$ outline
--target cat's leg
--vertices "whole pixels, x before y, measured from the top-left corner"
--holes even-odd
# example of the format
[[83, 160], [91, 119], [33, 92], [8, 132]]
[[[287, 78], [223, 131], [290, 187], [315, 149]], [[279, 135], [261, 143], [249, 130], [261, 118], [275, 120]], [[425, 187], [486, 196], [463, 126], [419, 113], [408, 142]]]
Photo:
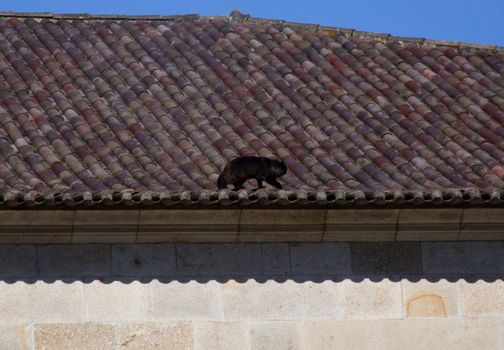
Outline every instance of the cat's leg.
[[282, 185], [273, 177], [268, 177], [270, 178], [266, 178], [266, 182], [279, 189], [282, 189]]
[[257, 179], [256, 177], [257, 185], [258, 187], [251, 190], [251, 192], [254, 192], [260, 189], [263, 189], [264, 187], [264, 186], [262, 182], [264, 179], [262, 177], [258, 177]]
[[234, 187], [234, 191], [237, 191], [243, 188], [243, 183], [244, 185], [245, 180], [239, 180], [233, 183]]

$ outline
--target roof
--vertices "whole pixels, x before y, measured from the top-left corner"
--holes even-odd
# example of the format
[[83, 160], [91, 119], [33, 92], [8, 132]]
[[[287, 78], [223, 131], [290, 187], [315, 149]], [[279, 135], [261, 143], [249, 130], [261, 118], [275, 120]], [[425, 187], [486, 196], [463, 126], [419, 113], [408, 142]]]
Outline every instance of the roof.
[[[202, 17], [196, 15], [167, 17], [151, 16], [102, 16], [0, 13], [0, 143], [0, 206], [91, 206], [99, 204], [218, 205], [275, 204], [398, 204], [402, 205], [503, 203], [504, 199], [504, 49], [497, 47], [399, 37], [381, 34], [254, 18], [235, 12], [230, 16]], [[217, 191], [216, 180], [227, 161], [242, 154], [281, 158], [289, 170], [281, 179], [285, 190], [239, 191]]]

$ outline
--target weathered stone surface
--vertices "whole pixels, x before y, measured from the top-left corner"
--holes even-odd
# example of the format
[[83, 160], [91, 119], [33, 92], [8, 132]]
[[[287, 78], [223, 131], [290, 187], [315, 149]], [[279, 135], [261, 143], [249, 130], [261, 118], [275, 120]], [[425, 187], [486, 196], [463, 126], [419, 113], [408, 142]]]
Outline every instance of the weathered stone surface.
[[413, 242], [396, 242], [392, 243], [350, 243], [351, 252], [352, 270], [353, 274], [362, 275], [373, 275], [377, 274], [382, 275], [401, 274], [416, 275], [421, 274], [422, 269], [421, 252], [419, 243]]
[[382, 336], [383, 348], [389, 350], [401, 350], [405, 349], [412, 350], [440, 350], [463, 349], [494, 350], [499, 348], [497, 344], [497, 321], [489, 319], [471, 320], [472, 319], [460, 320], [452, 319], [448, 320], [438, 319], [408, 319], [406, 320], [383, 320], [378, 322], [380, 331]]
[[261, 246], [258, 244], [179, 244], [177, 247], [177, 274], [184, 276], [212, 276], [231, 275], [235, 276], [240, 275], [260, 274], [262, 269], [261, 262]]
[[93, 244], [97, 243], [102, 244], [132, 244], [136, 242], [136, 234], [132, 233], [126, 234], [120, 234], [107, 232], [103, 233], [98, 232], [96, 233], [76, 234], [72, 236], [71, 242], [61, 242], [61, 243], [84, 244]]
[[215, 281], [202, 282], [192, 281], [185, 283], [174, 281], [168, 283], [164, 283], [159, 281], [153, 281], [144, 285], [146, 294], [148, 317], [158, 319], [215, 319], [221, 316], [219, 305], [219, 295], [221, 286]]
[[36, 249], [34, 245], [0, 245], [0, 276], [8, 278], [21, 277], [26, 277], [35, 276], [36, 272]]
[[292, 350], [301, 349], [300, 334], [301, 322], [298, 323], [294, 322], [271, 321], [267, 322], [250, 322], [250, 332], [251, 350], [268, 350], [272, 349], [279, 350]]
[[[127, 284], [110, 278], [102, 279], [91, 278], [72, 283], [51, 279], [30, 284], [19, 282], [11, 284], [0, 281], [0, 350], [5, 343], [9, 349], [31, 349], [31, 326], [35, 325], [35, 349], [63, 349], [96, 348], [93, 343], [87, 344], [86, 334], [95, 334], [88, 327], [96, 327], [101, 343], [107, 345], [109, 331], [100, 324], [78, 323], [90, 321], [111, 324], [115, 346], [123, 349], [202, 348], [309, 349], [340, 348], [347, 349], [439, 349], [443, 348], [498, 349], [499, 318], [504, 318], [504, 282], [495, 276], [497, 270], [491, 264], [500, 262], [501, 242], [474, 242], [444, 243], [423, 243], [425, 272], [404, 268], [394, 268], [393, 264], [409, 265], [409, 257], [417, 252], [416, 243], [386, 244], [350, 244], [352, 255], [345, 258], [353, 263], [353, 272], [341, 280], [307, 278], [303, 265], [294, 273], [289, 272], [289, 244], [252, 244], [253, 252], [258, 246], [261, 264], [256, 269], [262, 274], [294, 276], [283, 282], [249, 279], [243, 283], [225, 279], [201, 278], [184, 283], [167, 278], [163, 281], [144, 279]], [[164, 258], [157, 261], [159, 255], [166, 254], [165, 245], [143, 245], [139, 246], [117, 245], [126, 249], [115, 252], [114, 259], [133, 259], [148, 256], [152, 266], [138, 272], [138, 276], [156, 274], [156, 264], [163, 264]], [[359, 275], [376, 275], [381, 271], [390, 274], [411, 274], [419, 276], [427, 272], [430, 280], [402, 278], [398, 283], [380, 278], [360, 279]], [[431, 274], [446, 275], [456, 273], [494, 271], [474, 282], [460, 278], [455, 282], [441, 278], [430, 279]], [[310, 253], [305, 259], [309, 262], [321, 245], [310, 243], [306, 249]], [[241, 258], [243, 244], [237, 244], [240, 248], [225, 255], [228, 259]], [[325, 264], [318, 262], [307, 271], [324, 271], [321, 275], [327, 274]], [[205, 256], [218, 268], [225, 260], [214, 260], [213, 249]], [[24, 253], [25, 246], [15, 246], [13, 256]], [[442, 254], [452, 257], [461, 267], [441, 258]], [[127, 276], [129, 267], [122, 266], [116, 270]], [[55, 339], [50, 338], [44, 327], [51, 328]], [[301, 265], [303, 257], [299, 249], [297, 260]], [[173, 261], [175, 257], [172, 251], [166, 256]], [[193, 323], [197, 340], [193, 340]], [[90, 249], [86, 254], [92, 254], [96, 250]]]
[[111, 272], [110, 246], [106, 245], [48, 245], [38, 247], [38, 253], [37, 268], [40, 276], [57, 277], [67, 277], [74, 276], [78, 277], [89, 276], [109, 276]]
[[245, 209], [242, 213], [240, 223], [240, 232], [238, 237], [241, 242], [274, 242], [291, 240], [302, 241], [322, 241], [325, 222], [326, 211], [315, 209], [286, 209], [280, 210], [258, 209]]
[[112, 246], [112, 267], [113, 275], [118, 276], [174, 276], [176, 271], [175, 246], [174, 244], [121, 244]]
[[112, 230], [112, 232], [128, 232], [132, 230], [135, 225], [138, 225], [139, 217], [139, 210], [127, 210], [115, 209], [110, 211], [97, 209], [99, 210], [79, 210], [75, 211], [74, 222], [74, 230], [88, 232], [95, 230], [98, 230], [103, 233], [105, 228]]
[[84, 320], [85, 316], [83, 305], [83, 289], [82, 282], [65, 283], [61, 281], [56, 281], [49, 283], [38, 281], [36, 283], [30, 284], [23, 282], [18, 282], [11, 284], [0, 282], [0, 324], [20, 324], [34, 322], [79, 322]]
[[458, 287], [457, 283], [444, 280], [433, 282], [424, 279], [413, 282], [405, 279], [401, 281], [402, 287], [405, 316], [413, 318], [432, 317], [437, 317], [441, 318], [454, 317], [458, 317]]
[[303, 328], [304, 333], [303, 338], [303, 349], [310, 350], [330, 350], [334, 349], [357, 350], [368, 350], [380, 349], [380, 345], [381, 341], [379, 333], [377, 331], [376, 321], [362, 320], [347, 320], [341, 321], [327, 320], [314, 320], [312, 321], [306, 321]]
[[33, 307], [32, 303], [35, 301], [32, 295], [33, 291], [36, 287], [34, 285], [23, 282], [18, 282], [11, 284], [6, 283], [2, 281], [0, 284], [0, 309], [2, 312], [0, 315], [0, 322], [3, 324], [13, 325], [12, 324], [28, 323], [32, 321], [33, 316]]
[[474, 282], [460, 281], [459, 294], [460, 292], [460, 308], [462, 316], [467, 317], [504, 317], [504, 281], [500, 280], [488, 281], [481, 280]]
[[173, 244], [182, 242], [185, 243], [227, 243], [238, 242], [238, 236], [235, 234], [227, 234], [229, 233], [221, 234], [216, 228], [214, 232], [206, 233], [198, 232], [197, 229], [190, 233], [186, 232], [161, 233], [149, 234], [141, 234], [137, 236], [136, 243], [153, 244], [159, 244], [163, 243], [166, 244], [171, 243]]
[[131, 324], [124, 324], [117, 327], [116, 332], [116, 336], [118, 348], [126, 350], [140, 349], [144, 350], [173, 349], [181, 350], [193, 348], [193, 344], [192, 327], [190, 322], [172, 322], [170, 323], [153, 323]]
[[465, 208], [464, 212], [459, 240], [504, 240], [504, 213], [502, 208]]
[[504, 272], [504, 247], [502, 242], [422, 242], [422, 255], [423, 269], [425, 273], [437, 273], [441, 274], [448, 273], [497, 273]]
[[62, 233], [42, 232], [38, 234], [16, 233], [18, 234], [0, 234], [0, 244], [66, 244], [71, 243], [72, 238], [70, 228], [67, 233]]
[[324, 231], [324, 241], [394, 241], [397, 228], [397, 223], [399, 210], [395, 209], [389, 209], [385, 210], [379, 209], [349, 209], [341, 210], [337, 209], [327, 210], [325, 233]]
[[0, 326], [0, 350], [32, 350], [33, 346], [31, 336], [31, 327], [24, 325], [17, 326]]
[[291, 255], [292, 273], [299, 275], [322, 275], [351, 274], [350, 257], [350, 251], [348, 243], [291, 243], [290, 246]]
[[269, 244], [262, 244], [262, 253], [263, 273], [267, 275], [286, 275], [290, 273], [290, 266], [289, 245], [286, 243], [273, 243]]
[[141, 210], [139, 227], [138, 242], [178, 242], [182, 241], [187, 242], [195, 241], [200, 242], [218, 242], [223, 241], [232, 242], [238, 240], [239, 222], [240, 214], [240, 210], [175, 210]]
[[0, 231], [2, 235], [7, 234], [15, 234], [19, 233], [24, 234], [29, 233], [35, 236], [43, 236], [47, 237], [64, 236], [70, 237], [72, 230], [74, 218], [74, 212], [67, 210], [0, 210]]
[[332, 281], [325, 281], [321, 283], [307, 282], [301, 283], [289, 280], [282, 283], [271, 280], [261, 283], [254, 280], [248, 280], [247, 282], [241, 283], [234, 281], [230, 281], [224, 284], [222, 288], [223, 305], [225, 318], [232, 319], [291, 320], [297, 320], [307, 318], [332, 318], [337, 317], [339, 310], [339, 303], [337, 297], [336, 283]]
[[91, 349], [96, 350], [108, 350], [116, 348], [115, 333], [113, 325], [100, 324], [84, 323], [82, 324], [45, 324], [36, 326], [34, 335], [35, 339], [35, 349], [46, 350], [87, 350]]
[[96, 280], [84, 285], [85, 299], [85, 303], [88, 321], [114, 321], [116, 322], [138, 320], [145, 320], [146, 316], [145, 299], [145, 293], [144, 286], [138, 280], [127, 284], [117, 281], [112, 281], [105, 283]]
[[194, 350], [222, 350], [249, 349], [250, 347], [249, 328], [247, 322], [232, 321], [234, 322], [208, 321], [197, 321], [193, 323], [194, 327]]
[[451, 208], [428, 208], [426, 209], [401, 209], [399, 214], [398, 229], [396, 240], [401, 241], [427, 241], [425, 240], [438, 241], [457, 240], [460, 231], [463, 209]]
[[75, 212], [74, 226], [72, 238], [72, 243], [91, 243], [104, 242], [108, 243], [117, 242], [135, 242], [136, 237], [138, 230], [139, 210], [79, 210]]
[[366, 279], [361, 281], [355, 282], [351, 280], [345, 280], [337, 285], [338, 297], [338, 303], [341, 313], [341, 318], [348, 319], [369, 319], [392, 318], [402, 318], [401, 287], [400, 282], [393, 282], [387, 279], [383, 279], [378, 282], [373, 282]]

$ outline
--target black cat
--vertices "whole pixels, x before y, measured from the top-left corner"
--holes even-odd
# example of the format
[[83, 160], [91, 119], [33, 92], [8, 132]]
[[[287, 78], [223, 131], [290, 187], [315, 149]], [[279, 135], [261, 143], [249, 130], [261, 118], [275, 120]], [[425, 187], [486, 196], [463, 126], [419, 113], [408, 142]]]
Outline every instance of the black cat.
[[249, 179], [256, 179], [258, 188], [264, 188], [262, 181], [264, 181], [281, 190], [282, 185], [275, 179], [283, 175], [288, 171], [286, 165], [280, 161], [262, 157], [255, 157], [245, 156], [236, 158], [229, 162], [225, 167], [217, 181], [217, 185], [219, 189], [224, 189], [230, 184], [234, 185], [234, 189], [235, 191], [243, 188], [243, 184]]

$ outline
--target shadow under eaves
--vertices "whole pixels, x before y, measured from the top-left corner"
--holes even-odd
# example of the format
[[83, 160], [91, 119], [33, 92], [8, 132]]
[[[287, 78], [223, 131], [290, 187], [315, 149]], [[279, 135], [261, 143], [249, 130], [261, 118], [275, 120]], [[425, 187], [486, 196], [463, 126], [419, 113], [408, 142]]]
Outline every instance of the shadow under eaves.
[[356, 282], [368, 281], [377, 282], [384, 280], [397, 281], [407, 280], [413, 282], [425, 280], [432, 282], [443, 280], [454, 282], [462, 280], [472, 283], [482, 280], [489, 282], [504, 279], [504, 243], [497, 241], [487, 242], [385, 242], [365, 243], [229, 243], [199, 244], [88, 244], [62, 245], [0, 245], [0, 281], [11, 283], [22, 281], [28, 283], [62, 281], [67, 284], [78, 280], [89, 284], [94, 281], [131, 283], [135, 281], [146, 283], [156, 280], [166, 284], [175, 281], [183, 283], [194, 281], [201, 283], [212, 281], [223, 283], [231, 280], [242, 283], [252, 280], [262, 283], [273, 281], [280, 283], [288, 281], [321, 283], [325, 281], [339, 282], [349, 280]]

